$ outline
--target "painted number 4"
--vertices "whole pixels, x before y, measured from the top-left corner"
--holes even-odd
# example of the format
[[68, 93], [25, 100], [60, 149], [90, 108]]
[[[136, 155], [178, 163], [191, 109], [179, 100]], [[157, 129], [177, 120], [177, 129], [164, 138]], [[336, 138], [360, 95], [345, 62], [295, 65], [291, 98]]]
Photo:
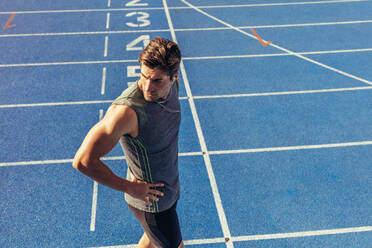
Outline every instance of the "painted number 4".
[[[149, 44], [150, 40], [150, 35], [141, 35], [126, 45], [126, 51], [140, 51], [142, 50]], [[134, 66], [127, 66], [127, 77], [130, 78], [138, 78], [140, 75], [140, 66], [138, 65]], [[137, 83], [134, 81], [131, 82], [127, 82], [129, 88], [132, 84], [133, 84]]]
[[[132, 41], [128, 44], [127, 43], [126, 50], [129, 51], [138, 51], [142, 50], [149, 44], [150, 40], [150, 36], [148, 35], [142, 35]], [[140, 45], [142, 42], [143, 46]]]

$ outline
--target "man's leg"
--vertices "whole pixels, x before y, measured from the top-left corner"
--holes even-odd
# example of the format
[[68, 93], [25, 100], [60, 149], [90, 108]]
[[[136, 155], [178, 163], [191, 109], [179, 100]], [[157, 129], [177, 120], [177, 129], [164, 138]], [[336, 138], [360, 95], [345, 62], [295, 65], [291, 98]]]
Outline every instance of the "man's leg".
[[184, 248], [184, 244], [182, 240], [178, 248]]
[[176, 202], [171, 208], [165, 211], [157, 213], [150, 213], [139, 210], [129, 205], [128, 206], [138, 220], [141, 224], [145, 232], [138, 244], [139, 247], [173, 248], [183, 248], [182, 236], [181, 233], [177, 214], [176, 209]]
[[147, 236], [146, 233], [144, 233], [138, 244], [138, 248], [156, 248], [151, 242]]
[[[156, 248], [151, 242], [147, 236], [146, 233], [144, 233], [140, 240], [138, 244], [138, 248]], [[184, 248], [184, 244], [182, 240], [178, 248]]]

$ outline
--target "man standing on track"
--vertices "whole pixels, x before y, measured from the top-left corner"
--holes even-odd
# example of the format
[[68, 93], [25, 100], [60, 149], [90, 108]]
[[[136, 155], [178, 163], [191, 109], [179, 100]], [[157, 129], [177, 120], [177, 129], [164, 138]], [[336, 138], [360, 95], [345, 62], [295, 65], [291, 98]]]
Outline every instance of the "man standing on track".
[[[176, 208], [180, 193], [180, 188], [178, 166], [178, 138], [181, 116], [178, 95], [179, 84], [178, 75], [179, 66], [181, 61], [181, 53], [176, 43], [156, 36], [142, 52], [139, 57], [141, 75], [136, 85], [131, 86], [120, 95], [108, 109], [103, 119], [90, 130], [76, 154], [73, 163], [74, 168], [98, 182], [117, 190], [124, 192], [126, 201], [130, 209], [140, 222], [144, 230], [144, 234], [139, 242], [138, 247], [168, 247], [172, 248], [183, 247], [183, 243]], [[110, 152], [119, 141], [120, 141], [126, 157], [128, 168], [127, 179], [122, 178], [114, 174], [106, 164], [101, 161], [102, 157]]]

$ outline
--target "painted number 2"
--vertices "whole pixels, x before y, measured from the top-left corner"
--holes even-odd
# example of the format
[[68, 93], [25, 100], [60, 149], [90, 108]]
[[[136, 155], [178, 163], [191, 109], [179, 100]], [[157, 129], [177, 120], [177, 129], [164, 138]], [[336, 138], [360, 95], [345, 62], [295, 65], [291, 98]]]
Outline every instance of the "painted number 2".
[[143, 0], [133, 0], [129, 2], [124, 6], [129, 7], [135, 7], [144, 6], [148, 6], [148, 3], [139, 3]]
[[137, 22], [135, 23], [131, 22], [127, 22], [126, 25], [130, 27], [137, 27], [135, 28], [141, 27], [145, 27], [150, 25], [151, 23], [149, 19], [147, 19], [151, 16], [148, 13], [144, 12], [131, 12], [127, 14], [126, 13], [126, 17], [138, 16], [137, 17]]

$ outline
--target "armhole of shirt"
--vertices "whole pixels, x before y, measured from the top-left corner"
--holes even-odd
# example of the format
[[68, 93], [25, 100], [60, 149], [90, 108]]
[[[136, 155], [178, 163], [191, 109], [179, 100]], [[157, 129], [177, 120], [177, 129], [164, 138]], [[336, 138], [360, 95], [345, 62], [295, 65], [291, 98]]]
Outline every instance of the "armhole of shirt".
[[131, 108], [136, 112], [138, 122], [139, 134], [141, 129], [145, 124], [147, 120], [144, 108], [140, 102], [139, 102], [134, 94], [135, 89], [129, 88], [123, 92], [119, 97], [114, 100], [112, 104], [119, 105], [123, 105], [127, 106]]

